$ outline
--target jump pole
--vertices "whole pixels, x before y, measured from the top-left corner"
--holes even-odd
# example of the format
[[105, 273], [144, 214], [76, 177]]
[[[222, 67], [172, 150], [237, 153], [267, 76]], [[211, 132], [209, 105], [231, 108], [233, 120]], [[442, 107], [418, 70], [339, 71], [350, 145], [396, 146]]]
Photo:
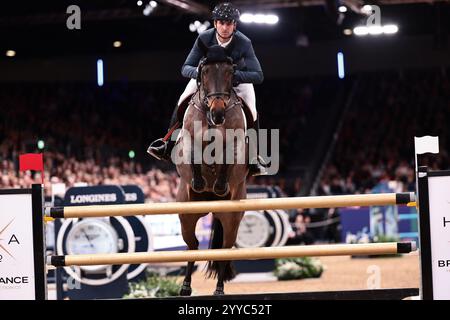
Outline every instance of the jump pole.
[[412, 193], [391, 193], [326, 196], [292, 197], [260, 199], [227, 200], [209, 201], [185, 202], [156, 203], [144, 204], [103, 205], [99, 206], [79, 206], [63, 207], [45, 208], [45, 216], [53, 218], [77, 218], [100, 217], [145, 215], [168, 214], [194, 214], [214, 212], [227, 212], [257, 210], [287, 209], [306, 208], [328, 208], [362, 206], [380, 206], [408, 204], [415, 201], [415, 195]]
[[350, 244], [322, 245], [296, 246], [278, 247], [230, 249], [219, 249], [176, 251], [146, 252], [130, 253], [104, 254], [67, 255], [57, 256], [47, 256], [47, 264], [57, 267], [68, 266], [107, 265], [136, 264], [147, 263], [172, 262], [207, 261], [242, 260], [253, 260], [295, 257], [316, 256], [335, 256], [358, 255], [387, 255], [404, 253], [408, 253], [416, 250], [416, 242], [390, 242], [388, 243]]

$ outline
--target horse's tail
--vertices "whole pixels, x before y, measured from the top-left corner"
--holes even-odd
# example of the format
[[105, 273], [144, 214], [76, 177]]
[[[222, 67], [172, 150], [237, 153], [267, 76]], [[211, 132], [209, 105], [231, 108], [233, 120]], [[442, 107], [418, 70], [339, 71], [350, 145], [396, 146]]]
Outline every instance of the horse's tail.
[[[211, 249], [218, 249], [222, 248], [223, 244], [223, 228], [222, 224], [219, 219], [214, 218], [212, 223], [210, 240], [209, 247]], [[217, 278], [219, 271], [219, 261], [208, 261], [206, 274], [208, 278]], [[223, 281], [228, 281], [233, 279], [236, 275], [235, 270], [231, 261], [223, 261], [225, 264], [225, 268]]]

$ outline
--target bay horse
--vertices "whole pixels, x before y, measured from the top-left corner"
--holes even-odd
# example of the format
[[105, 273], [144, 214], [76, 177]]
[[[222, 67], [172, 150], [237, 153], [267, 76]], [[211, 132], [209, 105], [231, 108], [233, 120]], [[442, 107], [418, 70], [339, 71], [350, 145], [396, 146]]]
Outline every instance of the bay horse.
[[[183, 128], [173, 151], [186, 159], [192, 161], [182, 161], [175, 166], [181, 179], [176, 198], [177, 202], [209, 200], [237, 200], [246, 198], [246, 178], [248, 174], [248, 145], [245, 141], [246, 118], [243, 109], [243, 104], [233, 89], [233, 80], [234, 66], [227, 50], [218, 45], [207, 48], [203, 45], [205, 56], [201, 61], [198, 70], [197, 91], [191, 98], [183, 120]], [[209, 249], [230, 248], [235, 245], [238, 230], [244, 211], [234, 212], [213, 212]], [[231, 261], [209, 261], [207, 267], [207, 277], [218, 279], [214, 295], [224, 295], [224, 283], [234, 278], [235, 272]], [[179, 214], [182, 236], [189, 250], [197, 250], [199, 245], [195, 232], [197, 222], [202, 217], [209, 214], [204, 212], [196, 214]], [[216, 161], [206, 163], [203, 156], [208, 147], [208, 142], [204, 138], [205, 132], [213, 133], [217, 145], [223, 147], [211, 153]], [[185, 296], [191, 295], [191, 276], [195, 262], [188, 262], [184, 280], [180, 295]], [[227, 137], [226, 129], [232, 129], [243, 134], [236, 137]], [[195, 159], [195, 142], [201, 147], [201, 159]], [[230, 160], [230, 152], [225, 149], [231, 146], [231, 162], [225, 160]], [[239, 154], [244, 157], [239, 159]]]

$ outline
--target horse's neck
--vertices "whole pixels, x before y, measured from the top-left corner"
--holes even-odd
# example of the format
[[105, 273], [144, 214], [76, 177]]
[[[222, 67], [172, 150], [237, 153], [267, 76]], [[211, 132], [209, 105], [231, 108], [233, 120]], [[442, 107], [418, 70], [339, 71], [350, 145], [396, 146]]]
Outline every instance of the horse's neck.
[[203, 94], [201, 87], [198, 87], [196, 92], [194, 94], [191, 99], [191, 102], [197, 106], [198, 107], [202, 108], [203, 106], [200, 96]]

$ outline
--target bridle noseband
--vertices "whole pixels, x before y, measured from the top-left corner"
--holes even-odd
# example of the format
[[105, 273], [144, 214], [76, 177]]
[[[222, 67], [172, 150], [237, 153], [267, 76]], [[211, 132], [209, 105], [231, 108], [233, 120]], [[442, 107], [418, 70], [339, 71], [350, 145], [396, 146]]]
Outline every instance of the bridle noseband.
[[[231, 91], [229, 92], [216, 92], [210, 93], [204, 96], [203, 101], [204, 105], [208, 106], [208, 98], [212, 97], [214, 98], [211, 103], [211, 104], [217, 99], [221, 99], [224, 103], [224, 105], [228, 105], [230, 101], [231, 97]], [[228, 97], [225, 101], [224, 97]]]

